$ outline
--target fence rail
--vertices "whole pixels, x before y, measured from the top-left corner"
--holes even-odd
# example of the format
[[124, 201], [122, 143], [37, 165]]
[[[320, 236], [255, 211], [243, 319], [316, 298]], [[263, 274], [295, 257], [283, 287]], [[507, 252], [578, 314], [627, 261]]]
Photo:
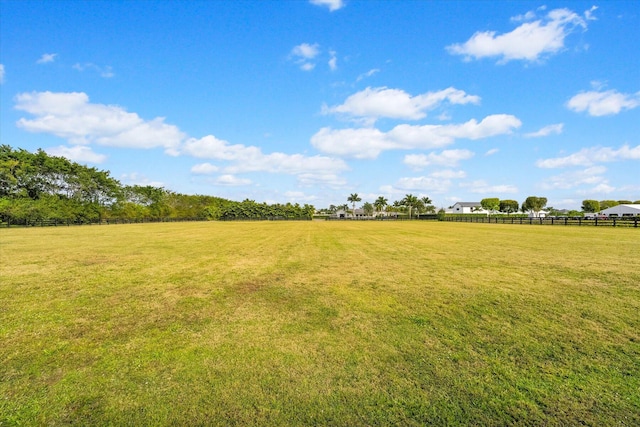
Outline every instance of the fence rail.
[[547, 225], [580, 226], [601, 226], [626, 227], [639, 228], [640, 217], [631, 217], [609, 218], [604, 219], [600, 218], [587, 219], [583, 218], [543, 218], [507, 217], [482, 217], [484, 216], [470, 217], [445, 217], [443, 221], [458, 222], [462, 222], [508, 224]]

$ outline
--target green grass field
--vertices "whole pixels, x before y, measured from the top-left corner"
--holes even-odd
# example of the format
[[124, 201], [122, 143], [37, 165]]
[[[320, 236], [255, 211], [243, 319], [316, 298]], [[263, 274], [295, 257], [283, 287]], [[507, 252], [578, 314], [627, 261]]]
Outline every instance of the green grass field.
[[0, 229], [0, 426], [48, 425], [426, 425], [640, 425], [640, 233], [633, 229], [413, 222], [296, 222], [196, 223]]

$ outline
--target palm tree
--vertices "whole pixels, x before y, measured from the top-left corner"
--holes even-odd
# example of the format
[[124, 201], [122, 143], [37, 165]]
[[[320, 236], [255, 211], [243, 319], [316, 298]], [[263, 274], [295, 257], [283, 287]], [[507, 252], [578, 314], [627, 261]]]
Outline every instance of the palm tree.
[[435, 212], [435, 208], [432, 204], [432, 200], [429, 197], [425, 196], [420, 199], [424, 206], [426, 212]]
[[388, 199], [384, 198], [383, 196], [379, 196], [374, 203], [374, 205], [376, 209], [377, 212], [381, 212], [388, 203]]
[[355, 206], [356, 202], [358, 202], [362, 200], [358, 195], [357, 193], [353, 193], [346, 199], [353, 204], [353, 216], [355, 219]]
[[412, 208], [416, 206], [418, 201], [417, 197], [411, 194], [407, 194], [403, 200], [400, 202], [402, 203], [409, 208], [409, 219], [413, 218], [412, 217], [411, 212], [412, 214]]

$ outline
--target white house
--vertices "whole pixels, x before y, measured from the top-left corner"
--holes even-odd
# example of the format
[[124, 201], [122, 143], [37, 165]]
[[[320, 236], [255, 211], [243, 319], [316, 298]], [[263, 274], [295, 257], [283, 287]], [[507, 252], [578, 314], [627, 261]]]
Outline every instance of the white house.
[[456, 202], [451, 208], [447, 210], [447, 213], [460, 214], [467, 214], [472, 213], [485, 214], [489, 213], [483, 209], [480, 202]]
[[637, 216], [640, 216], [640, 204], [620, 204], [622, 205], [617, 205], [607, 209], [602, 210], [599, 214], [609, 217]]

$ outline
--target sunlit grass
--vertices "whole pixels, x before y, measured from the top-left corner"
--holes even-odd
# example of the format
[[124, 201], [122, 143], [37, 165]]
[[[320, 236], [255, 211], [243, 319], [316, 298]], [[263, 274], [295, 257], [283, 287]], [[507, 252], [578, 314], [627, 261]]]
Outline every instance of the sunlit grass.
[[0, 425], [313, 425], [534, 424], [640, 425], [640, 234], [634, 229], [523, 226], [426, 222], [249, 222], [122, 225], [0, 230]]

